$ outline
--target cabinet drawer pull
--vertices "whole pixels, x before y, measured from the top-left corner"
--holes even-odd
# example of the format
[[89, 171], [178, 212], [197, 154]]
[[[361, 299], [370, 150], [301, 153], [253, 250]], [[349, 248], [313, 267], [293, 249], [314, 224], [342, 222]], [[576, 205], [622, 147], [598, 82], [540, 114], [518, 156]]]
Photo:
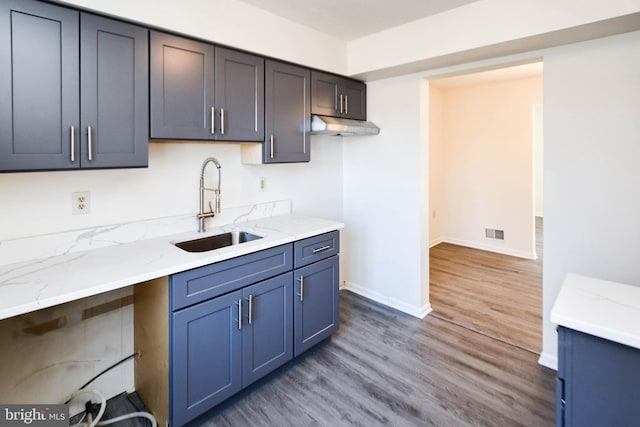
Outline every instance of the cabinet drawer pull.
[[93, 158], [92, 153], [92, 130], [91, 126], [88, 126], [87, 130], [88, 150], [88, 160], [91, 161], [92, 161]]
[[224, 108], [221, 108], [221, 125], [220, 123], [221, 131], [221, 135], [224, 135], [225, 133], [225, 115]]
[[253, 295], [249, 295], [248, 300], [248, 324], [250, 325], [252, 324], [253, 316]]
[[312, 250], [312, 253], [316, 254], [317, 253], [325, 251], [332, 249], [332, 247], [331, 245], [328, 245], [318, 248]]
[[345, 95], [345, 114], [348, 114], [348, 95]]
[[274, 137], [272, 134], [270, 137], [270, 158], [273, 159], [274, 157]]
[[242, 299], [239, 299], [237, 303], [238, 305], [238, 320], [237, 318], [238, 325], [238, 329], [242, 329]]
[[343, 111], [343, 96], [344, 95], [340, 94], [340, 112], [342, 115]]
[[70, 159], [72, 163], [75, 162], [75, 127], [71, 125], [70, 132]]
[[296, 280], [300, 281], [300, 292], [301, 293], [297, 294], [300, 298], [300, 301], [303, 302], [304, 296], [304, 276], [299, 276], [301, 277]]
[[211, 107], [211, 133], [212, 135], [215, 134], [215, 107]]

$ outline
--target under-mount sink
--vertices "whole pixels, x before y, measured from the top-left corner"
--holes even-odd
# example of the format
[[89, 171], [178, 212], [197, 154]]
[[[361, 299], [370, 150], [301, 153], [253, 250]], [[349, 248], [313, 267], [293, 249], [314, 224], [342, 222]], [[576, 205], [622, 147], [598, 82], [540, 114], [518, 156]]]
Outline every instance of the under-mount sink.
[[186, 241], [173, 243], [177, 247], [188, 252], [204, 252], [256, 240], [263, 237], [244, 231], [233, 231], [229, 232]]

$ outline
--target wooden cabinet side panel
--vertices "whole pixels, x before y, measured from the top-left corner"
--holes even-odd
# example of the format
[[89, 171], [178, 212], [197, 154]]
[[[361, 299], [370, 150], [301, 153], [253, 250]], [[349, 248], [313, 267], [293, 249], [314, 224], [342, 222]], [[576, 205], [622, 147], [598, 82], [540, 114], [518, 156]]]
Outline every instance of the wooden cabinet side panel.
[[169, 419], [169, 301], [168, 278], [163, 277], [134, 286], [134, 347], [138, 355], [135, 361], [134, 383], [137, 391], [147, 407], [156, 418], [159, 426], [165, 426]]

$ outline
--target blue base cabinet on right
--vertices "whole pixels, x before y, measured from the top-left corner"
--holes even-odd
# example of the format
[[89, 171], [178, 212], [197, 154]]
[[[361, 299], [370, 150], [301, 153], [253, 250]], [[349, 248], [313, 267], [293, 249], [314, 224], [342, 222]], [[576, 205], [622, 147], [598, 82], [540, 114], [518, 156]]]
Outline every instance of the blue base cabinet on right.
[[640, 426], [640, 408], [637, 389], [640, 385], [640, 349], [631, 347], [565, 327], [558, 327], [558, 368], [556, 388], [556, 427]]

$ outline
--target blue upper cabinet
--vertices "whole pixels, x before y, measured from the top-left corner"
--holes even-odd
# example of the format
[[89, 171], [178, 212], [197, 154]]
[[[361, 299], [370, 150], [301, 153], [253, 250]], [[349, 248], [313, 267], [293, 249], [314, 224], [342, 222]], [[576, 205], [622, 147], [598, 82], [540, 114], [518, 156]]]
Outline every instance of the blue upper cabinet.
[[264, 137], [264, 58], [228, 49], [215, 47], [211, 44], [158, 32], [152, 32], [150, 45], [151, 65], [151, 94], [150, 98], [151, 120], [151, 138], [158, 139], [241, 141], [262, 141]]
[[275, 61], [267, 61], [265, 65], [265, 93], [265, 112], [266, 132], [263, 150], [263, 163], [308, 162], [310, 158], [309, 132], [310, 120], [310, 70], [300, 67]]
[[0, 3], [0, 97], [0, 171], [50, 170], [78, 168], [80, 163], [79, 61], [79, 12], [43, 3], [24, 0], [7, 0]]
[[81, 14], [81, 135], [80, 139], [81, 153], [80, 163], [83, 168], [142, 167], [148, 166], [148, 133], [149, 121], [148, 104], [149, 100], [148, 91], [149, 67], [148, 62], [148, 29], [88, 14]]
[[2, 1], [0, 16], [3, 22], [0, 32], [0, 171], [58, 170], [63, 169], [117, 167], [139, 167], [147, 165], [148, 123], [148, 31], [143, 28], [44, 3], [25, 0], [15, 1]]
[[366, 86], [363, 82], [313, 70], [312, 75], [312, 104], [311, 109], [313, 114], [360, 120], [366, 120]]
[[215, 136], [217, 140], [236, 141], [250, 141], [261, 142], [264, 138], [264, 58], [233, 50], [216, 47], [215, 54], [215, 104], [218, 110]]
[[150, 84], [151, 138], [171, 139], [213, 140], [215, 120], [214, 101], [214, 45], [153, 31], [150, 37], [150, 57], [151, 69]]

